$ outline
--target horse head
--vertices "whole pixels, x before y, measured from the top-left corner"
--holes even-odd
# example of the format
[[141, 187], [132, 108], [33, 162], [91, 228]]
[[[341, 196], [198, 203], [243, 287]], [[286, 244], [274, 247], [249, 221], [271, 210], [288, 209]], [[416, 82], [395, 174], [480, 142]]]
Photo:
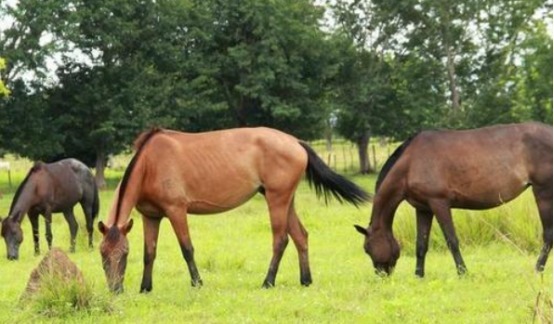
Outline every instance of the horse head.
[[7, 217], [1, 221], [2, 226], [1, 231], [1, 235], [4, 239], [6, 244], [7, 250], [7, 256], [8, 260], [17, 260], [19, 255], [19, 247], [23, 240], [23, 232], [20, 223], [15, 220], [16, 219], [11, 217]]
[[369, 228], [367, 229], [358, 225], [355, 225], [356, 230], [365, 237], [364, 245], [364, 249], [371, 259], [377, 274], [383, 274], [390, 275], [394, 269], [397, 261], [400, 256], [400, 247], [398, 243], [391, 233], [383, 230], [379, 230], [373, 231]]
[[100, 251], [102, 258], [102, 262], [109, 288], [112, 292], [119, 293], [123, 292], [123, 284], [127, 262], [127, 258], [129, 250], [129, 244], [126, 236], [133, 226], [133, 219], [123, 226], [113, 225], [109, 228], [100, 221], [98, 224], [98, 228], [103, 235], [103, 239], [100, 245]]

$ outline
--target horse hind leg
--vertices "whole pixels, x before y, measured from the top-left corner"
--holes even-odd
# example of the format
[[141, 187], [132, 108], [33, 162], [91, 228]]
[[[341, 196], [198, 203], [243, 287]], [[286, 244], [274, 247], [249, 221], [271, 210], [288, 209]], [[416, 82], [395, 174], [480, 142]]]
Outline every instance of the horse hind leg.
[[542, 272], [544, 268], [553, 244], [553, 231], [552, 188], [551, 186], [547, 188], [533, 187], [533, 191], [538, 208], [543, 229], [543, 246], [536, 264], [536, 271]]
[[83, 200], [81, 201], [81, 205], [84, 215], [85, 215], [86, 227], [88, 235], [88, 240], [89, 248], [93, 249], [93, 241], [94, 219], [92, 203], [93, 202], [91, 202], [87, 200]]
[[70, 242], [70, 252], [73, 253], [75, 252], [76, 238], [76, 237], [78, 230], [78, 225], [75, 219], [75, 217], [72, 209], [69, 210], [65, 211], [64, 210], [63, 214], [69, 226], [70, 234], [71, 235]]
[[288, 223], [288, 218], [289, 210], [292, 199], [291, 194], [285, 195], [276, 193], [271, 191], [267, 191], [265, 196], [268, 204], [273, 238], [273, 255], [268, 270], [267, 274], [262, 286], [264, 288], [270, 288], [275, 286], [275, 281], [281, 259], [288, 243], [288, 236], [287, 231], [289, 230]]
[[308, 233], [303, 226], [299, 219], [294, 207], [294, 202], [292, 202], [289, 209], [288, 220], [288, 232], [294, 243], [296, 247], [298, 253], [300, 270], [300, 281], [301, 285], [305, 286], [309, 286], [312, 282], [312, 278], [309, 264], [308, 249]]

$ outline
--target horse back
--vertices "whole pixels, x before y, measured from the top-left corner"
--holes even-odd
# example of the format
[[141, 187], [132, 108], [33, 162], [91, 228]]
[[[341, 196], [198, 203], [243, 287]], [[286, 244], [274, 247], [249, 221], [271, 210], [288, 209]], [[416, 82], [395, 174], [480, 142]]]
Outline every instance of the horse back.
[[73, 206], [81, 200], [85, 189], [84, 184], [89, 181], [86, 177], [86, 171], [90, 172], [86, 166], [76, 159], [66, 159], [45, 165], [45, 172], [41, 177], [41, 179], [37, 179], [39, 190], [50, 205], [54, 212], [61, 212]]

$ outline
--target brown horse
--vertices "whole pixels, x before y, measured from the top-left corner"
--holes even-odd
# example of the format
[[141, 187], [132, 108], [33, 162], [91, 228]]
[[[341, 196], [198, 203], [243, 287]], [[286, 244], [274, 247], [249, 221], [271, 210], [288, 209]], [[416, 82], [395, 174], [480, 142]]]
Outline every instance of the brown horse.
[[156, 252], [160, 221], [165, 215], [170, 221], [178, 240], [191, 277], [192, 286], [200, 286], [202, 282], [195, 263], [187, 222], [187, 214], [210, 214], [230, 210], [244, 203], [257, 193], [264, 194], [269, 209], [273, 238], [273, 254], [263, 286], [268, 287], [274, 286], [279, 264], [290, 235], [295, 244], [299, 256], [301, 285], [309, 286], [312, 281], [308, 258], [308, 234], [299, 220], [294, 207], [294, 193], [304, 173], [318, 195], [324, 194], [326, 201], [329, 195], [356, 205], [369, 199], [368, 194], [353, 183], [330, 170], [310, 147], [292, 136], [273, 129], [263, 128], [241, 128], [194, 134], [157, 129], [142, 134], [135, 143], [136, 152], [125, 172], [114, 197], [114, 202], [105, 224], [99, 221], [99, 229], [104, 235], [100, 250], [109, 287], [112, 291], [119, 292], [123, 291], [123, 282], [129, 246], [126, 235], [132, 227], [131, 210], [135, 206], [142, 215], [144, 234], [144, 270], [140, 291], [147, 292], [152, 290], [152, 273]]
[[415, 274], [424, 277], [424, 265], [433, 215], [437, 218], [455, 262], [459, 274], [465, 273], [466, 267], [462, 258], [451, 215], [451, 208], [482, 210], [495, 207], [514, 199], [531, 185], [534, 194], [542, 223], [544, 244], [536, 265], [537, 271], [542, 271], [552, 247], [552, 137], [552, 126], [535, 123], [523, 124], [501, 125], [472, 130], [456, 131], [428, 131], [422, 132], [404, 142], [387, 161], [378, 177], [370, 224], [367, 228], [355, 225], [356, 229], [365, 236], [364, 249], [370, 255], [376, 271], [390, 274], [399, 258], [400, 248], [394, 237], [392, 228], [395, 212], [401, 201], [406, 200], [416, 209], [417, 225], [417, 239], [416, 250], [417, 262]]
[[51, 219], [52, 213], [63, 213], [68, 224], [71, 235], [70, 244], [70, 251], [75, 252], [75, 240], [78, 228], [73, 211], [74, 204], [80, 203], [85, 215], [89, 241], [89, 246], [92, 247], [93, 221], [99, 210], [98, 191], [91, 171], [85, 164], [75, 159], [65, 159], [54, 163], [48, 164], [37, 162], [30, 170], [18, 188], [12, 201], [8, 217], [2, 221], [1, 234], [6, 242], [8, 259], [15, 260], [19, 258], [19, 247], [23, 239], [21, 224], [25, 214], [27, 213], [31, 222], [34, 242], [35, 255], [40, 254], [38, 227], [38, 217], [41, 213], [45, 219], [47, 244], [50, 249], [52, 244]]

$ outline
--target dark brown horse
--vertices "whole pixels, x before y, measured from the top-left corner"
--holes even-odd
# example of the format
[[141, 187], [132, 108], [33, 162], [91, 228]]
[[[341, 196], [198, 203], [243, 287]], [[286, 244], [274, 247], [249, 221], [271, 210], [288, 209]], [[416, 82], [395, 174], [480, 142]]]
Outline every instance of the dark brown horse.
[[417, 225], [416, 264], [416, 275], [424, 277], [424, 264], [433, 216], [435, 215], [454, 259], [459, 274], [465, 273], [466, 267], [462, 258], [451, 215], [451, 208], [473, 209], [480, 210], [496, 207], [518, 197], [528, 186], [532, 187], [542, 223], [544, 244], [536, 266], [537, 271], [542, 271], [552, 247], [552, 137], [552, 126], [536, 123], [501, 125], [472, 130], [458, 131], [428, 131], [422, 132], [404, 142], [392, 155], [385, 164], [378, 178], [370, 224], [367, 228], [356, 225], [356, 229], [365, 236], [364, 249], [370, 256], [377, 271], [389, 274], [394, 267], [400, 254], [400, 249], [392, 230], [395, 212], [401, 201], [406, 200], [416, 209]]
[[268, 205], [273, 237], [273, 254], [263, 286], [268, 287], [274, 286], [279, 264], [290, 235], [298, 251], [300, 267], [300, 282], [307, 287], [312, 281], [308, 258], [308, 235], [298, 217], [294, 207], [294, 193], [304, 173], [319, 195], [324, 193], [326, 200], [329, 195], [356, 205], [368, 200], [368, 194], [351, 182], [330, 170], [308, 145], [291, 136], [276, 130], [265, 128], [240, 128], [227, 130], [193, 134], [158, 129], [142, 134], [135, 143], [136, 152], [125, 172], [114, 197], [114, 202], [105, 224], [99, 221], [99, 229], [104, 235], [100, 250], [109, 287], [112, 291], [119, 292], [123, 291], [123, 282], [129, 246], [126, 236], [132, 226], [131, 211], [135, 206], [142, 215], [144, 234], [144, 270], [140, 291], [147, 292], [152, 290], [152, 273], [156, 252], [160, 221], [165, 215], [171, 223], [178, 240], [191, 277], [192, 286], [200, 286], [202, 282], [194, 260], [192, 243], [187, 223], [187, 214], [211, 214], [230, 210], [244, 203], [257, 193], [264, 195]]
[[50, 164], [38, 162], [32, 167], [23, 181], [18, 188], [12, 201], [8, 217], [2, 221], [1, 235], [3, 236], [7, 246], [7, 256], [11, 261], [19, 258], [19, 247], [23, 239], [21, 224], [25, 214], [27, 213], [32, 226], [35, 254], [40, 254], [38, 229], [38, 217], [41, 213], [45, 218], [47, 246], [51, 248], [52, 243], [51, 220], [52, 213], [63, 213], [68, 224], [71, 235], [70, 244], [70, 251], [75, 252], [75, 240], [78, 228], [73, 211], [74, 204], [80, 203], [85, 215], [89, 240], [89, 246], [92, 248], [93, 222], [99, 212], [99, 204], [98, 191], [92, 173], [86, 165], [75, 159], [66, 159]]

